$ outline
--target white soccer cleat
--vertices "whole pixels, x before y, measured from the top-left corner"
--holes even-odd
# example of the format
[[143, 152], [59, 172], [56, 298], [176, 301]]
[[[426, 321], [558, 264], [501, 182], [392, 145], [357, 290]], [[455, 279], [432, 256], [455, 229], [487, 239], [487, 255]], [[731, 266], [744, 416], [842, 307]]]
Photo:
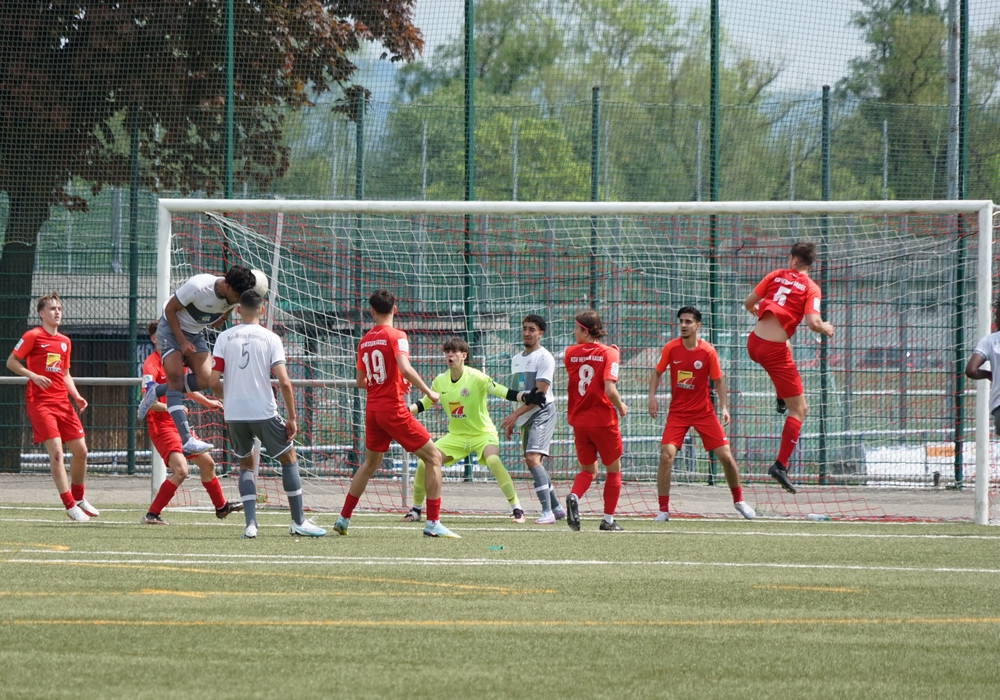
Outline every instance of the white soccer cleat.
[[257, 537], [258, 529], [256, 523], [251, 523], [247, 525], [241, 537], [243, 539], [253, 539]]
[[746, 519], [750, 520], [754, 518], [756, 514], [754, 509], [748, 505], [745, 501], [739, 501], [734, 503], [735, 509]]
[[74, 505], [74, 506], [66, 510], [67, 515], [74, 521], [79, 522], [84, 522], [89, 521], [90, 517], [83, 510], [79, 505]]
[[76, 502], [76, 506], [80, 508], [86, 515], [92, 518], [95, 518], [99, 516], [99, 511], [94, 507], [85, 499], [82, 499]]
[[182, 448], [182, 451], [185, 457], [190, 457], [209, 452], [213, 449], [213, 445], [207, 442], [191, 436], [184, 444]]
[[556, 518], [555, 514], [551, 511], [544, 511], [538, 519], [534, 520], [536, 524], [552, 524], [556, 523]]
[[660, 511], [653, 519], [654, 522], [665, 522], [669, 521], [669, 512]]
[[453, 532], [438, 522], [433, 524], [427, 524], [424, 529], [423, 535], [427, 537], [461, 539], [460, 535]]
[[325, 535], [327, 531], [317, 526], [312, 519], [306, 519], [300, 524], [292, 522], [289, 529], [291, 535], [296, 536], [320, 537]]
[[155, 392], [157, 384], [154, 382], [150, 382], [146, 385], [144, 393], [137, 410], [137, 416], [139, 420], [143, 420], [146, 416], [151, 407], [158, 399]]

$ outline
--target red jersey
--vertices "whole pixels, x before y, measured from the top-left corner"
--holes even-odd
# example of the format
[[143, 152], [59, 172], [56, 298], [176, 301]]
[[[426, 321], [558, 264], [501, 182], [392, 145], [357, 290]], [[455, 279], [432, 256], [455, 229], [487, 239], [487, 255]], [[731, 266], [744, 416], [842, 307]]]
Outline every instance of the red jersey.
[[[170, 431], [176, 432], [177, 428], [168, 412], [162, 411], [149, 411], [146, 416], [147, 429], [151, 438], [155, 439], [159, 436]], [[167, 379], [159, 353], [155, 351], [145, 359], [142, 368], [142, 386], [144, 387], [151, 381], [158, 383], [166, 383]], [[165, 397], [161, 397], [158, 402], [166, 403]]]
[[713, 345], [703, 339], [699, 339], [695, 348], [690, 350], [685, 347], [681, 338], [674, 338], [665, 344], [655, 368], [658, 373], [664, 373], [669, 367], [670, 373], [671, 399], [669, 409], [670, 413], [697, 414], [715, 411], [710, 402], [709, 381], [721, 379], [722, 373], [717, 353]]
[[571, 346], [566, 349], [564, 356], [564, 363], [569, 376], [567, 421], [573, 427], [602, 427], [618, 424], [618, 413], [605, 394], [604, 381], [609, 380], [618, 382], [620, 356], [617, 346], [595, 343], [585, 343]]
[[368, 393], [366, 408], [381, 411], [395, 411], [401, 406], [406, 406], [406, 397], [409, 391], [409, 384], [400, 372], [396, 360], [397, 355], [409, 356], [409, 348], [407, 335], [404, 331], [388, 326], [380, 325], [373, 328], [359, 341], [356, 368], [365, 372]]
[[818, 285], [808, 277], [806, 273], [790, 269], [773, 270], [760, 281], [753, 291], [761, 300], [758, 306], [758, 318], [762, 318], [766, 312], [770, 312], [775, 316], [790, 339], [805, 315], [811, 313], [819, 314], [821, 294]]
[[29, 380], [26, 389], [26, 401], [30, 404], [42, 405], [67, 404], [68, 394], [63, 375], [70, 370], [71, 342], [68, 337], [58, 332], [51, 334], [40, 325], [26, 331], [14, 348], [13, 353], [32, 372], [49, 378], [52, 383], [46, 390], [41, 388]]

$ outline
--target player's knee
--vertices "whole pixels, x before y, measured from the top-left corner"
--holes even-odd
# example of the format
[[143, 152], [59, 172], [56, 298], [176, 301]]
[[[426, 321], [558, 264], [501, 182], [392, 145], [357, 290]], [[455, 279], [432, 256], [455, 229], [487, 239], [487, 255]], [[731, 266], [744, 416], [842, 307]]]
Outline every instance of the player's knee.
[[168, 464], [173, 475], [183, 481], [189, 474], [189, 469], [186, 460], [178, 453], [175, 452], [170, 455], [169, 463]]

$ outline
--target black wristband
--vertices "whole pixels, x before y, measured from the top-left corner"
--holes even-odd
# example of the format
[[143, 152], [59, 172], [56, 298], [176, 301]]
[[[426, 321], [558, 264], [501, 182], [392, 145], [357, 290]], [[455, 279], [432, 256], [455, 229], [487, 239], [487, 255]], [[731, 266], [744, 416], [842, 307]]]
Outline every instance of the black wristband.
[[519, 392], [513, 389], [508, 389], [506, 396], [506, 400], [517, 402], [519, 401]]
[[415, 402], [416, 410], [417, 415], [425, 410], [424, 406], [421, 401], [416, 401], [418, 402]]

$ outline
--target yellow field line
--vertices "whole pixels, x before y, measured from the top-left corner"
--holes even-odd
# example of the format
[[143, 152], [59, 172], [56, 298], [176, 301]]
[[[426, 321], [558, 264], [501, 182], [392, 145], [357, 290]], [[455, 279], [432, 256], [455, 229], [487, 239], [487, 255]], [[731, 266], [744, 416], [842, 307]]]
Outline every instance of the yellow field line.
[[122, 563], [118, 564], [80, 562], [48, 561], [38, 560], [38, 564], [100, 568], [125, 569], [135, 569], [153, 571], [167, 571], [228, 576], [276, 578], [334, 581], [342, 582], [346, 581], [370, 584], [389, 584], [407, 586], [421, 586], [445, 589], [454, 589], [472, 592], [508, 595], [541, 594], [555, 593], [555, 589], [514, 589], [502, 586], [486, 586], [389, 578], [297, 573], [212, 569], [183, 566], [139, 564]]
[[98, 619], [91, 620], [73, 619], [0, 619], [0, 625], [31, 626], [151, 627], [224, 627], [299, 628], [412, 628], [416, 627], [433, 628], [457, 627], [462, 628], [486, 627], [507, 628], [562, 628], [585, 627], [593, 628], [688, 627], [793, 626], [906, 625], [945, 625], [1000, 624], [1000, 617], [977, 618], [959, 617], [955, 618], [845, 618], [763, 619], [740, 620], [736, 619], [708, 620], [557, 620], [544, 621], [474, 620], [252, 620], [135, 621]]
[[811, 586], [789, 585], [755, 585], [751, 588], [762, 590], [792, 590], [822, 592], [849, 593], [863, 593], [867, 591], [860, 589], [826, 586]]
[[[201, 599], [212, 597], [244, 597], [251, 595], [256, 598], [267, 597], [369, 597], [459, 597], [477, 595], [481, 591], [403, 591], [395, 590], [383, 592], [367, 591], [346, 592], [342, 591], [293, 591], [249, 592], [244, 590], [232, 591], [163, 590], [155, 589], [143, 589], [136, 591], [66, 591], [40, 592], [0, 591], [0, 598], [71, 598], [94, 597], [145, 596], [172, 596]], [[537, 593], [537, 591], [526, 591], [518, 595]]]

